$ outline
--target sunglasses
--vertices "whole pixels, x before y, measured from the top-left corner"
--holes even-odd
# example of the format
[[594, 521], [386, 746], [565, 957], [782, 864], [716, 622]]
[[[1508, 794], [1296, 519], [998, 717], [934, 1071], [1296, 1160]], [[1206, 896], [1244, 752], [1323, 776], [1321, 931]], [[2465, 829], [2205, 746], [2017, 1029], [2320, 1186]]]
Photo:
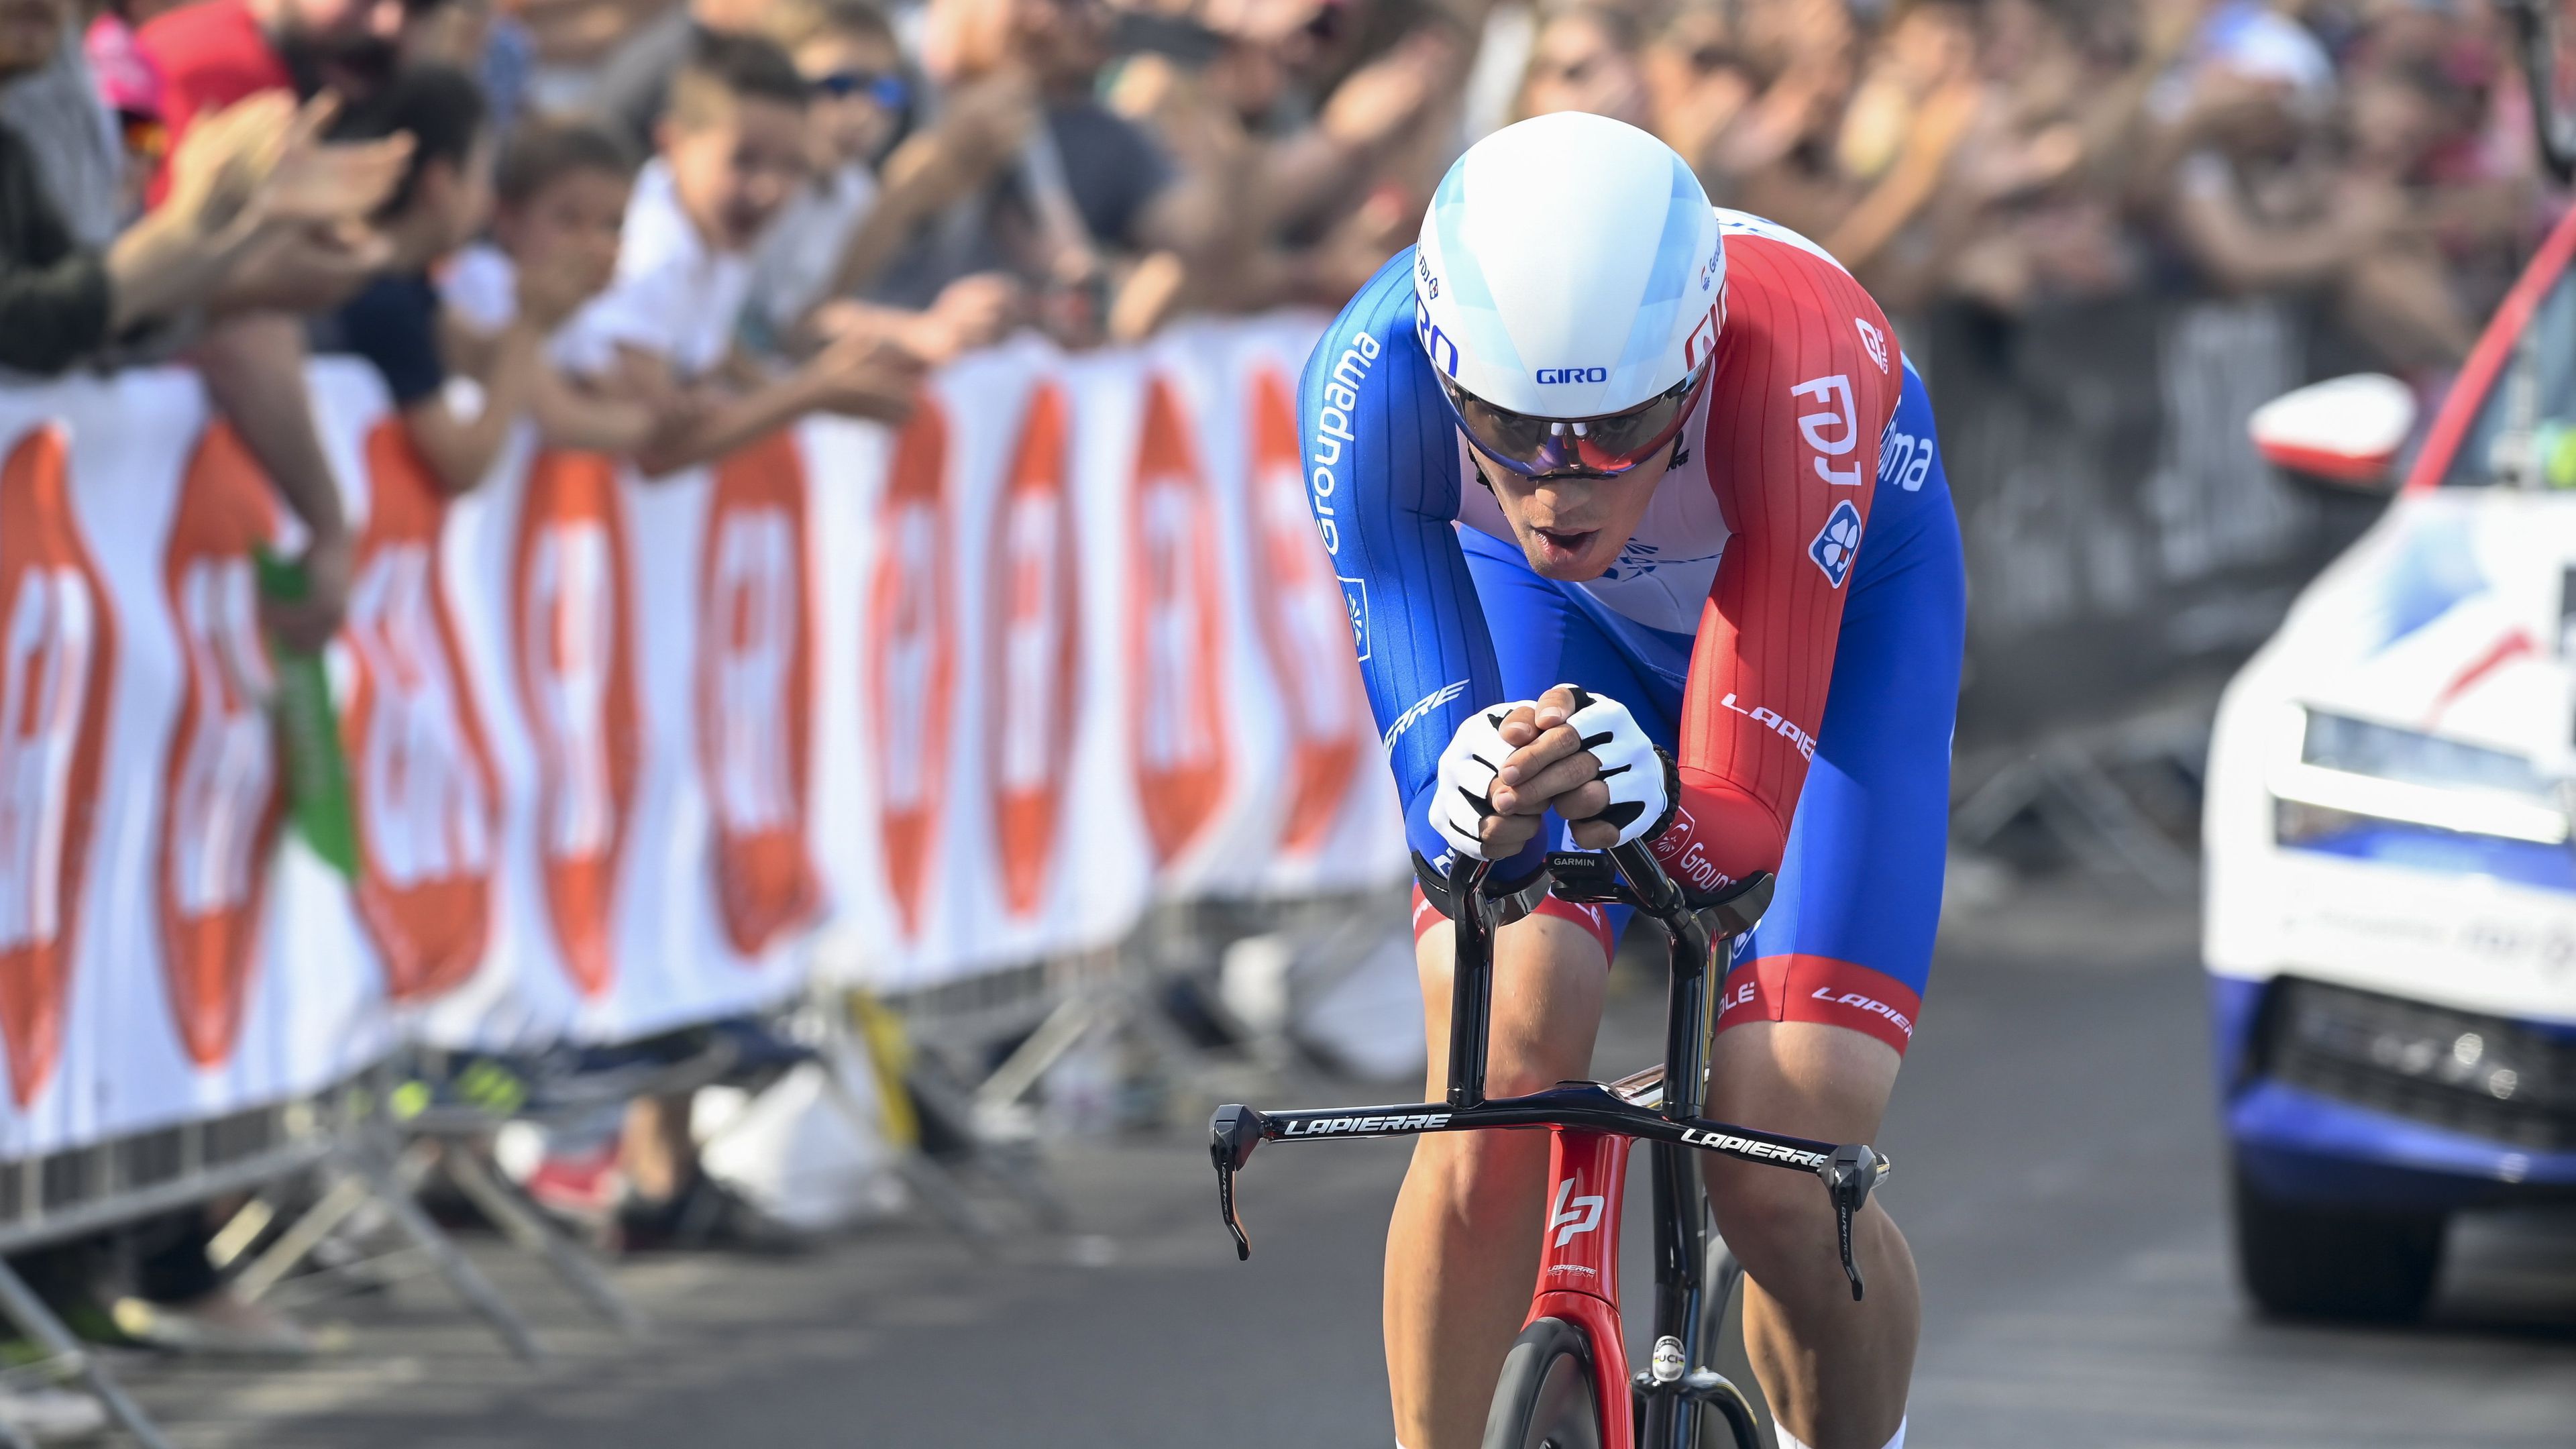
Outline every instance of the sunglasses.
[[897, 112], [903, 108], [909, 93], [906, 81], [900, 75], [856, 70], [841, 70], [811, 78], [812, 88], [821, 95], [838, 100], [863, 95], [884, 109]]

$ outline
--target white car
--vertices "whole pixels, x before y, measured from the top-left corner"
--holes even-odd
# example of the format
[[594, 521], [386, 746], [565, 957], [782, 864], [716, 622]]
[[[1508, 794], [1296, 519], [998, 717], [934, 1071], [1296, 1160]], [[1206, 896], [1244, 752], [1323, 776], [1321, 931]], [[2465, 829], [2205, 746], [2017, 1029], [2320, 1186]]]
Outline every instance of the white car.
[[[2205, 958], [2210, 975], [2218, 1086], [2232, 1158], [2239, 1266], [2251, 1297], [2273, 1313], [2413, 1318], [2431, 1296], [2449, 1213], [2576, 1191], [2576, 711], [2576, 214], [2562, 220], [2504, 304], [2420, 441], [2388, 513], [2301, 596], [2283, 625], [2226, 690], [2213, 738], [2205, 815]], [[2275, 463], [2348, 486], [2385, 481], [2414, 431], [2412, 398], [2394, 380], [2362, 376], [2304, 388], [2257, 412], [2255, 441]]]

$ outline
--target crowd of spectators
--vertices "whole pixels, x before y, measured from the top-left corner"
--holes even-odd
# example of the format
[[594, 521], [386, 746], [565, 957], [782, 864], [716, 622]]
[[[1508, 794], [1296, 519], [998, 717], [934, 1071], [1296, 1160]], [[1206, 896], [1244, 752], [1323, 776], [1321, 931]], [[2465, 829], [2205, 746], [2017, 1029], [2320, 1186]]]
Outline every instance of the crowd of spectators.
[[[1029, 326], [1072, 348], [1141, 339], [1178, 314], [1336, 305], [1411, 238], [1442, 171], [1476, 135], [1531, 114], [1587, 109], [1654, 130], [1691, 162], [1713, 198], [1803, 231], [1848, 264], [1898, 316], [1961, 305], [2005, 316], [2125, 295], [2295, 294], [2328, 308], [2391, 368], [2433, 378], [2455, 365], [2553, 204], [2532, 154], [2530, 112], [2494, 0], [1198, 0], [543, 0], [0, 0], [0, 384], [151, 362], [189, 363], [298, 521], [308, 592], [272, 621], [290, 644], [314, 646], [336, 627], [354, 549], [301, 379], [308, 356], [344, 352], [374, 365], [436, 481], [470, 490], [517, 428], [665, 473], [716, 457], [809, 412], [900, 420], [924, 371]], [[689, 1179], [673, 1103], [627, 1147], [629, 1178], [672, 1199]], [[1550, 178], [1528, 177], [1534, 223], [1543, 225]]]
[[2391, 368], [2437, 372], [2456, 363], [2545, 216], [2528, 110], [2506, 20], [2488, 0], [1682, 0], [1672, 6], [1587, 0], [1541, 14], [1511, 114], [1580, 107], [1653, 128], [1693, 163], [1715, 200], [1771, 217], [1822, 242], [1899, 315], [1957, 302], [2012, 316], [2055, 303], [2130, 294], [2297, 294], [2324, 305]]
[[658, 472], [710, 457], [805, 411], [899, 418], [920, 371], [1027, 324], [1073, 347], [1142, 337], [1177, 313], [1335, 304], [1406, 240], [1446, 163], [1481, 131], [1549, 109], [1591, 109], [1655, 130], [1695, 165], [1712, 196], [1815, 237], [1902, 315], [1953, 301], [2004, 313], [2135, 291], [2298, 292], [2323, 300], [2397, 369], [2451, 365], [2542, 216], [2527, 110], [2494, 0], [1447, 0], [703, 0], [0, 0], [0, 366], [22, 375], [187, 357], [313, 536], [321, 628], [346, 558], [326, 472], [294, 377], [312, 350], [351, 351], [376, 363], [441, 478], [467, 488], [522, 418], [557, 442], [630, 454]]

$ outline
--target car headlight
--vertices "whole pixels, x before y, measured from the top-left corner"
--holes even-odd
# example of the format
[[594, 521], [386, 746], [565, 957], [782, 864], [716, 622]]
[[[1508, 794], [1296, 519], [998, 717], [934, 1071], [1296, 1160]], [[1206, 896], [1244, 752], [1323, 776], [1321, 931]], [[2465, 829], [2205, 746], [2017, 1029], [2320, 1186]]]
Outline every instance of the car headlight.
[[2342, 818], [2358, 817], [2550, 845], [2570, 840], [2570, 817], [2557, 782], [2542, 774], [2528, 758], [2514, 753], [2317, 710], [2307, 710], [2298, 759], [2275, 768], [2267, 784], [2283, 808], [2278, 812], [2285, 840]]

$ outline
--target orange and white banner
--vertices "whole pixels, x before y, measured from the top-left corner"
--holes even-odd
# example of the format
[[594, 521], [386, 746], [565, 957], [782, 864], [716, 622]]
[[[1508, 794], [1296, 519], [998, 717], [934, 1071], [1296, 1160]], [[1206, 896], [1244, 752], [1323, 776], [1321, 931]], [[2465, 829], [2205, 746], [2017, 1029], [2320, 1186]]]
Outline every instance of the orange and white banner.
[[1027, 341], [964, 360], [937, 377], [903, 430], [819, 418], [706, 469], [648, 480], [607, 459], [514, 446], [479, 490], [447, 499], [361, 364], [315, 365], [316, 413], [360, 541], [347, 626], [328, 652], [362, 863], [347, 882], [287, 829], [251, 552], [292, 545], [292, 523], [187, 373], [157, 370], [0, 393], [0, 1159], [269, 1102], [337, 1079], [406, 1037], [490, 1048], [623, 1039], [765, 1006], [797, 990], [818, 959], [896, 988], [1115, 942], [1155, 900], [1179, 894], [1275, 895], [1379, 885], [1403, 873], [1402, 838], [1326, 562], [1306, 517], [1295, 445], [1294, 388], [1312, 320], [1186, 326], [1146, 349], [1069, 356]]

